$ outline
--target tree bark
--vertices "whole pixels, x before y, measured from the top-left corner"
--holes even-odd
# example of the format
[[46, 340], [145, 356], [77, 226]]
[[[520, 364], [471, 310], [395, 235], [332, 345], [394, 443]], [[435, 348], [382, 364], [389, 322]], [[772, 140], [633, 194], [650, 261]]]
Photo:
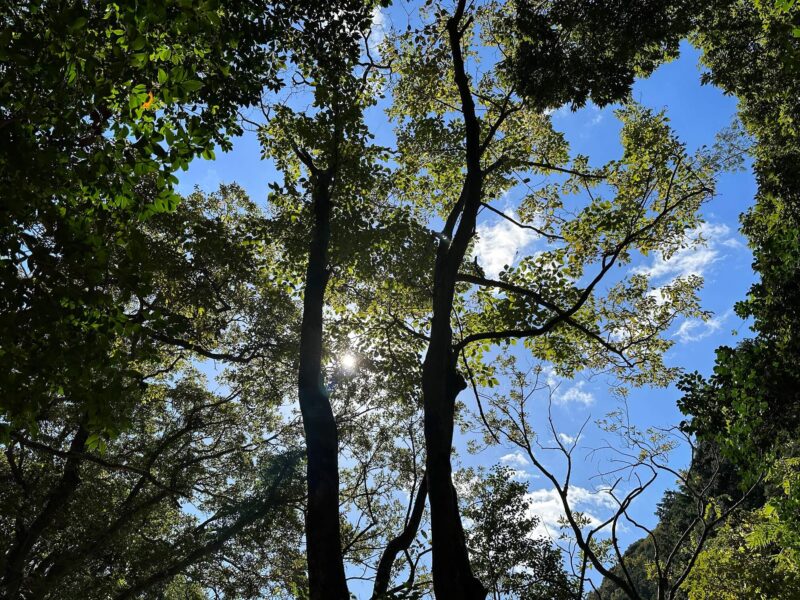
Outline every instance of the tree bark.
[[307, 475], [308, 497], [306, 516], [306, 537], [310, 600], [348, 600], [349, 596], [344, 569], [339, 517], [338, 431], [322, 372], [322, 347], [324, 298], [329, 277], [328, 254], [330, 235], [331, 193], [332, 178], [330, 171], [316, 171], [313, 175], [312, 201], [314, 217], [309, 252], [301, 329], [298, 389], [307, 449]]

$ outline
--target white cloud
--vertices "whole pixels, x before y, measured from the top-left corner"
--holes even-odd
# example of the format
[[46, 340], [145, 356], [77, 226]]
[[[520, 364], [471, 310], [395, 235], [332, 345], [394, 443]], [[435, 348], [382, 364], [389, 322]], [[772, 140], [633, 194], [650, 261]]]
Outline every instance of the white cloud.
[[729, 248], [740, 249], [740, 248], [745, 249], [747, 248], [746, 244], [742, 242], [740, 238], [734, 237], [726, 239], [721, 242], [722, 245]]
[[595, 397], [591, 392], [586, 390], [586, 381], [578, 381], [571, 387], [564, 389], [568, 381], [557, 376], [552, 366], [546, 365], [542, 370], [542, 374], [545, 385], [549, 388], [552, 394], [551, 398], [553, 403], [558, 406], [564, 406], [572, 404], [576, 404], [587, 407], [595, 403]]
[[686, 237], [689, 247], [679, 250], [668, 259], [661, 256], [656, 256], [650, 265], [635, 268], [634, 273], [644, 274], [653, 279], [684, 277], [691, 275], [703, 276], [713, 263], [720, 259], [720, 247], [741, 247], [741, 242], [731, 235], [731, 229], [725, 224], [704, 223], [689, 232]]
[[590, 118], [589, 125], [591, 126], [595, 126], [602, 122], [604, 118], [604, 113], [602, 109], [593, 104], [592, 103], [591, 108], [594, 115]]
[[372, 12], [372, 19], [371, 30], [369, 40], [370, 52], [377, 52], [378, 48], [385, 38], [387, 31], [387, 18], [380, 6], [375, 6]]
[[566, 446], [570, 446], [576, 442], [579, 438], [579, 436], [571, 436], [563, 432], [559, 432], [558, 435], [559, 440]]
[[544, 375], [546, 384], [551, 390], [555, 390], [561, 385], [561, 381], [557, 377], [553, 368], [551, 365], [545, 365], [542, 370], [542, 374]]
[[584, 107], [574, 111], [571, 104], [567, 103], [557, 108], [548, 109], [543, 112], [555, 119], [567, 118], [575, 115], [585, 125], [589, 127], [593, 127], [601, 123], [605, 118], [607, 111], [592, 103]]
[[674, 335], [682, 343], [688, 343], [698, 341], [708, 337], [719, 331], [734, 312], [730, 309], [722, 315], [710, 318], [706, 321], [699, 319], [690, 319], [683, 321]]
[[516, 451], [505, 455], [500, 458], [500, 463], [510, 465], [521, 467], [525, 467], [531, 464], [529, 461], [520, 451]]
[[667, 303], [667, 298], [662, 287], [656, 287], [648, 292], [648, 296], [654, 298], [657, 306], [662, 306], [666, 301]]
[[[555, 489], [542, 488], [526, 495], [529, 502], [529, 513], [541, 520], [535, 531], [535, 535], [557, 538], [559, 533], [559, 520], [565, 515], [560, 497]], [[612, 510], [617, 506], [614, 500], [604, 491], [594, 491], [578, 486], [569, 486], [568, 498], [572, 511], [582, 511], [589, 520], [589, 526], [598, 526], [602, 521], [596, 512]]]
[[[496, 278], [505, 265], [512, 265], [518, 252], [523, 249], [537, 237], [535, 233], [528, 229], [521, 228], [507, 220], [500, 220], [492, 225], [481, 224], [477, 228], [479, 238], [476, 245], [475, 253], [488, 276]], [[505, 213], [512, 218], [516, 218], [512, 210]]]
[[650, 278], [673, 277], [695, 275], [703, 276], [711, 264], [719, 259], [719, 252], [714, 248], [688, 248], [680, 250], [667, 260], [662, 257], [656, 258], [652, 266], [644, 271]]
[[509, 472], [511, 479], [518, 481], [526, 481], [531, 478], [531, 474], [525, 470], [517, 469], [513, 469]]
[[595, 399], [592, 393], [585, 390], [585, 381], [580, 381], [573, 386], [562, 393], [557, 392], [553, 394], [553, 400], [554, 404], [562, 406], [570, 404], [576, 404], [587, 407], [593, 404]]
[[565, 104], [557, 108], [553, 108], [545, 110], [545, 114], [552, 116], [555, 118], [564, 117], [568, 116], [574, 113], [571, 108], [570, 104]]

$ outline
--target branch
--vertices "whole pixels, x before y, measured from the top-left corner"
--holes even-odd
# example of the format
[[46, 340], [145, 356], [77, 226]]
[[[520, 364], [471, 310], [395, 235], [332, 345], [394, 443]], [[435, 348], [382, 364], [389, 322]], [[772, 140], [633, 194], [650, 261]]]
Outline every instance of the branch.
[[280, 495], [283, 485], [290, 476], [297, 462], [297, 456], [293, 457], [282, 457], [284, 463], [270, 486], [265, 498], [254, 505], [243, 509], [239, 517], [232, 523], [223, 529], [211, 540], [205, 544], [196, 547], [183, 558], [171, 564], [164, 567], [118, 594], [114, 600], [126, 600], [139, 596], [144, 592], [159, 584], [170, 580], [188, 567], [198, 562], [205, 557], [222, 549], [226, 542], [250, 525], [267, 516], [281, 501]]
[[490, 127], [483, 141], [480, 146], [480, 151], [482, 155], [487, 149], [492, 140], [503, 123], [510, 115], [522, 109], [522, 106], [508, 107], [513, 92], [513, 88], [505, 97], [502, 105], [500, 108], [500, 113], [495, 121]]
[[23, 437], [17, 434], [12, 434], [12, 437], [22, 445], [30, 448], [48, 453], [55, 456], [69, 460], [91, 462], [103, 467], [110, 469], [129, 472], [137, 474], [157, 487], [168, 491], [178, 496], [185, 496], [187, 492], [174, 489], [160, 481], [148, 470], [133, 466], [120, 463], [116, 463], [88, 453], [78, 450], [62, 451], [32, 440]]
[[75, 491], [80, 483], [79, 470], [80, 459], [73, 454], [80, 452], [84, 447], [89, 435], [88, 430], [81, 424], [78, 428], [70, 444], [69, 453], [73, 453], [66, 458], [62, 475], [57, 485], [50, 490], [44, 508], [29, 525], [18, 532], [16, 542], [9, 548], [4, 559], [5, 567], [1, 584], [9, 598], [17, 597], [24, 578], [24, 568], [33, 547], [56, 517], [70, 502]]
[[262, 356], [257, 352], [252, 352], [249, 356], [245, 356], [222, 352], [214, 352], [206, 349], [196, 343], [162, 334], [150, 329], [145, 330], [152, 338], [161, 342], [188, 350], [207, 358], [214, 360], [221, 360], [241, 364], [246, 364], [256, 358]]
[[531, 230], [538, 234], [551, 240], [564, 240], [563, 236], [546, 232], [543, 230], [533, 226], [521, 223], [518, 221], [487, 203], [483, 202], [480, 204], [485, 208], [493, 212], [520, 228]]
[[574, 176], [584, 179], [599, 180], [604, 180], [607, 176], [603, 174], [587, 173], [563, 167], [560, 167], [547, 162], [529, 161], [515, 161], [505, 156], [501, 156], [482, 171], [484, 175], [489, 174], [507, 165], [512, 167], [517, 166], [523, 166], [537, 169], [543, 171], [548, 171], [557, 172]]
[[399, 552], [406, 552], [415, 538], [423, 515], [427, 493], [427, 477], [424, 473], [419, 487], [408, 522], [402, 532], [396, 537], [389, 541], [380, 559], [375, 578], [372, 599], [377, 600], [386, 595], [391, 577], [391, 570]]
[[[563, 321], [596, 341], [608, 350], [622, 358], [629, 367], [633, 366], [622, 351], [603, 339], [600, 333], [593, 331], [573, 318], [572, 315], [578, 311], [588, 298], [585, 291], [574, 306], [565, 311], [536, 292], [507, 282], [493, 280], [469, 274], [458, 273], [457, 280], [487, 287], [493, 287], [532, 298], [537, 303], [555, 312], [557, 316], [552, 318], [541, 327], [537, 328], [511, 330], [479, 333], [468, 336], [456, 345], [459, 350], [472, 342], [484, 339], [506, 339], [512, 337], [535, 337], [544, 334], [551, 330], [559, 323]], [[590, 292], [599, 279], [597, 279], [587, 288]], [[607, 269], [601, 272], [604, 276]]]

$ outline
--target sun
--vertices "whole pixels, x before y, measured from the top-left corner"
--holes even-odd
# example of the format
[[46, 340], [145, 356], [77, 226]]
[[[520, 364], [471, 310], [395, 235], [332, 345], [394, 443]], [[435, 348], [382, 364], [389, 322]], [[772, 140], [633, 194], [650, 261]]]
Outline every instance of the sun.
[[340, 359], [340, 363], [342, 367], [346, 370], [352, 370], [356, 366], [357, 362], [356, 357], [352, 354], [348, 352], [342, 355]]

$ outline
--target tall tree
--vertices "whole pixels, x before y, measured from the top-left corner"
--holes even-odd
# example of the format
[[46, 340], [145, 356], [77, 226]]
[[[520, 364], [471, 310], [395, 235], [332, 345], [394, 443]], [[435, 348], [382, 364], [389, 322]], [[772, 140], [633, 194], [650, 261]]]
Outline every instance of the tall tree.
[[[671, 253], [684, 239], [684, 232], [696, 224], [696, 206], [712, 192], [711, 172], [717, 167], [711, 157], [690, 158], [669, 132], [664, 118], [634, 108], [623, 113], [625, 158], [602, 169], [590, 169], [585, 158], [579, 157], [570, 165], [565, 140], [553, 131], [545, 111], [552, 103], [515, 84], [513, 64], [502, 57], [517, 57], [520, 27], [528, 10], [555, 29], [571, 25], [559, 22], [558, 3], [538, 5], [456, 2], [452, 10], [443, 3], [432, 3], [421, 28], [397, 37], [393, 116], [398, 120], [399, 159], [406, 174], [402, 190], [411, 201], [431, 205], [444, 224], [438, 234], [433, 280], [430, 338], [423, 367], [427, 480], [433, 539], [433, 577], [438, 598], [484, 598], [486, 591], [471, 570], [452, 477], [450, 460], [456, 404], [471, 369], [458, 364], [471, 361], [481, 376], [488, 373], [478, 360], [487, 344], [523, 338], [534, 353], [553, 361], [568, 374], [584, 366], [610, 367], [633, 382], [666, 382], [672, 375], [660, 365], [660, 352], [670, 344], [657, 336], [679, 312], [696, 312], [693, 290], [699, 281], [678, 281], [669, 289], [667, 303], [657, 304], [643, 276], [618, 283], [604, 301], [598, 298], [599, 284], [615, 264], [628, 262], [633, 251]], [[481, 266], [468, 263], [478, 214], [528, 173], [565, 175], [566, 181], [533, 193], [521, 204], [519, 225], [533, 230], [553, 244], [553, 249], [522, 261], [517, 269], [506, 268], [497, 280], [486, 277]], [[635, 46], [613, 65], [627, 73], [613, 95], [598, 81], [599, 103], [623, 96], [640, 55]], [[574, 221], [563, 212], [560, 196], [589, 191]], [[571, 21], [575, 37], [560, 36], [567, 49], [579, 44], [590, 29]], [[559, 96], [555, 101], [581, 103], [596, 91], [589, 82], [586, 94]], [[645, 49], [660, 39], [658, 30], [653, 36], [633, 39]], [[611, 188], [613, 201], [592, 191], [602, 182]], [[585, 269], [596, 262], [598, 272], [587, 276]], [[603, 21], [609, 31], [619, 24]], [[471, 301], [479, 310], [469, 311]]]
[[[283, 174], [283, 184], [275, 186], [269, 201], [279, 215], [301, 216], [302, 234], [295, 242], [306, 242], [305, 274], [299, 279], [302, 290], [302, 318], [299, 334], [298, 393], [306, 444], [308, 500], [306, 511], [306, 538], [310, 597], [314, 600], [329, 598], [346, 600], [350, 597], [346, 581], [340, 520], [339, 433], [324, 370], [324, 312], [331, 305], [326, 299], [332, 268], [341, 254], [344, 228], [367, 223], [375, 195], [376, 180], [381, 171], [381, 150], [370, 145], [368, 132], [363, 121], [363, 110], [373, 103], [374, 82], [372, 65], [365, 66], [362, 77], [358, 74], [360, 45], [371, 23], [371, 6], [354, 1], [349, 9], [326, 25], [322, 24], [316, 36], [302, 39], [295, 50], [298, 78], [308, 86], [305, 90], [314, 106], [309, 111], [295, 111], [285, 104], [277, 105], [267, 127], [259, 131], [267, 155], [275, 159]], [[332, 234], [338, 229], [334, 254], [332, 258]], [[326, 43], [329, 37], [336, 43]]]
[[[109, 3], [37, 0], [5, 2], [0, 10], [0, 154], [0, 308], [2, 324], [0, 363], [1, 411], [8, 421], [30, 423], [58, 390], [84, 404], [90, 430], [120, 428], [126, 409], [104, 399], [104, 391], [128, 384], [128, 362], [113, 347], [126, 328], [136, 327], [122, 308], [131, 297], [147, 294], [151, 276], [137, 261], [137, 229], [141, 218], [176, 207], [175, 174], [197, 156], [212, 157], [216, 145], [230, 149], [229, 135], [238, 133], [237, 108], [257, 102], [264, 87], [278, 87], [289, 34], [299, 22], [319, 22], [339, 11], [332, 3], [206, 2], [180, 0]], [[129, 260], [110, 260], [128, 252]], [[157, 321], [157, 315], [141, 315]]]
[[[252, 598], [271, 576], [278, 589], [296, 573], [288, 559], [283, 580], [272, 575], [277, 556], [291, 557], [299, 551], [300, 527], [293, 506], [303, 495], [296, 484], [299, 462], [294, 438], [282, 434], [278, 408], [286, 397], [293, 370], [295, 344], [282, 334], [298, 316], [290, 297], [270, 279], [275, 253], [262, 240], [268, 222], [238, 187], [230, 186], [213, 195], [194, 194], [182, 201], [176, 211], [155, 215], [139, 226], [137, 243], [142, 269], [153, 274], [151, 286], [125, 308], [138, 328], [128, 330], [115, 341], [117, 352], [129, 357], [134, 385], [107, 392], [120, 395], [106, 399], [129, 406], [126, 427], [114, 435], [88, 429], [84, 405], [76, 398], [56, 395], [31, 426], [10, 427], [2, 460], [0, 589], [5, 597], [46, 598], [77, 597], [100, 598], [157, 594], [178, 575], [199, 586], [226, 588], [232, 593]], [[217, 376], [229, 389], [214, 394], [194, 366], [211, 359], [230, 370]], [[263, 368], [264, 363], [272, 366], [271, 384], [253, 390], [245, 369]], [[171, 326], [138, 319], [138, 314], [161, 313]], [[243, 568], [228, 573], [219, 561], [223, 554]], [[279, 542], [263, 524], [273, 519], [284, 540]], [[126, 260], [128, 256], [116, 250], [109, 260]]]

